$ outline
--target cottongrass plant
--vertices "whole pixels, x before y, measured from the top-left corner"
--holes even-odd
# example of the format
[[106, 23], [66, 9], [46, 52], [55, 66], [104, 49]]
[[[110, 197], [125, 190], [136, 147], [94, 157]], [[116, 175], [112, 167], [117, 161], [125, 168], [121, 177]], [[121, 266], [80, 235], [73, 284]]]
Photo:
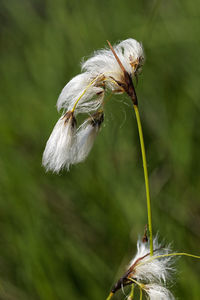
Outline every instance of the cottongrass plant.
[[131, 291], [128, 297], [128, 300], [134, 299], [134, 294], [135, 288], [139, 288], [140, 296], [140, 300], [143, 298], [143, 294], [147, 299], [154, 300], [171, 300], [175, 299], [173, 295], [170, 291], [168, 287], [171, 282], [174, 282], [173, 277], [174, 273], [176, 272], [175, 265], [176, 258], [182, 256], [188, 256], [194, 258], [200, 259], [200, 256], [198, 256], [186, 253], [172, 252], [171, 245], [164, 246], [164, 243], [158, 243], [158, 236], [154, 237], [153, 243], [154, 251], [152, 256], [151, 254], [147, 235], [144, 236], [146, 237], [141, 240], [139, 239], [137, 243], [137, 253], [130, 262], [124, 274], [115, 284], [106, 300], [110, 300], [118, 290], [122, 289], [126, 286], [132, 286]]
[[[147, 236], [141, 240], [139, 239], [137, 243], [137, 253], [130, 262], [124, 275], [117, 281], [112, 290], [108, 298], [109, 299], [120, 289], [125, 286], [129, 285], [133, 285], [133, 287], [139, 287], [141, 296], [144, 291], [146, 295], [148, 295], [150, 299], [174, 299], [171, 293], [168, 289], [166, 285], [170, 281], [172, 274], [175, 270], [174, 265], [175, 261], [175, 257], [170, 255], [171, 253], [171, 249], [170, 245], [164, 247], [163, 244], [158, 242], [158, 237], [156, 236], [153, 241], [154, 253], [151, 257], [150, 251], [150, 247]], [[133, 299], [133, 295], [130, 295], [129, 294], [129, 299]]]
[[[107, 298], [107, 300], [111, 299], [117, 291], [126, 286], [131, 286], [131, 290], [129, 295], [128, 300], [134, 299], [134, 288], [139, 288], [141, 300], [144, 294], [147, 299], [154, 300], [170, 300], [175, 299], [167, 287], [174, 269], [175, 256], [189, 256], [195, 258], [200, 258], [200, 256], [196, 256], [188, 253], [172, 253], [170, 246], [165, 246], [158, 242], [157, 236], [153, 239], [151, 206], [147, 165], [143, 134], [138, 105], [138, 101], [133, 83], [133, 79], [138, 79], [138, 75], [141, 71], [144, 61], [144, 54], [142, 44], [131, 38], [121, 42], [113, 47], [108, 40], [109, 48], [103, 49], [95, 52], [89, 59], [82, 63], [82, 73], [72, 78], [62, 90], [57, 102], [57, 107], [58, 111], [62, 110], [62, 114], [55, 126], [47, 142], [44, 152], [42, 162], [47, 171], [52, 171], [58, 173], [64, 169], [69, 170], [71, 165], [76, 164], [85, 160], [91, 150], [97, 135], [104, 120], [104, 110], [105, 94], [108, 89], [114, 94], [125, 93], [130, 97], [135, 112], [140, 142], [143, 165], [147, 205], [148, 225], [148, 234], [146, 232], [142, 240], [138, 240], [137, 245], [137, 252], [129, 264], [124, 274], [116, 283]], [[86, 120], [77, 128], [77, 114], [88, 114]]]
[[[128, 39], [118, 44], [113, 49], [110, 44], [111, 49], [105, 49], [95, 52], [93, 56], [86, 61], [82, 63], [82, 73], [76, 76], [68, 82], [61, 92], [57, 102], [58, 111], [63, 110], [63, 115], [56, 124], [46, 146], [43, 157], [43, 164], [46, 169], [57, 173], [64, 169], [69, 170], [70, 164], [75, 164], [85, 159], [89, 153], [92, 145], [96, 136], [92, 131], [98, 132], [103, 121], [101, 116], [101, 123], [97, 120], [100, 114], [103, 116], [104, 98], [106, 90], [110, 90], [114, 93], [122, 93], [126, 91], [136, 104], [137, 102], [136, 95], [132, 81], [132, 77], [137, 75], [141, 68], [144, 58], [142, 45], [133, 39]], [[94, 122], [86, 121], [75, 131], [76, 116], [81, 113], [88, 113]], [[83, 153], [80, 161], [79, 157], [79, 153]], [[95, 129], [91, 131], [91, 125]], [[64, 139], [65, 130], [67, 133]], [[88, 131], [88, 137], [86, 134]]]

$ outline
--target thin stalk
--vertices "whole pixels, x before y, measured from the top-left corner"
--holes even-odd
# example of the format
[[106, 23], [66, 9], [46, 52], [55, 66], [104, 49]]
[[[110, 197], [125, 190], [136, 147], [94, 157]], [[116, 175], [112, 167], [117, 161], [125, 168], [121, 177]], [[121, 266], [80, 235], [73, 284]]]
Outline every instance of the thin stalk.
[[129, 280], [138, 285], [140, 290], [140, 300], [142, 300], [143, 295], [143, 291], [144, 285], [143, 283], [140, 283], [134, 279], [133, 278], [129, 278]]
[[148, 263], [156, 259], [162, 258], [164, 257], [179, 256], [185, 256], [194, 258], [199, 259], [200, 259], [200, 256], [194, 255], [189, 253], [181, 252], [180, 253], [178, 252], [176, 253], [172, 253], [164, 254], [156, 256], [154, 256], [150, 258], [144, 262], [138, 264], [137, 267]]
[[145, 185], [146, 192], [147, 208], [148, 220], [148, 224], [150, 240], [150, 255], [153, 256], [153, 242], [152, 223], [152, 219], [151, 204], [149, 187], [149, 183], [147, 166], [146, 155], [144, 141], [142, 128], [139, 111], [137, 105], [133, 105], [136, 117], [139, 135], [140, 142], [141, 148], [142, 157], [144, 173]]
[[113, 297], [114, 293], [111, 292], [107, 298], [105, 299], [108, 300], [109, 300]]
[[[87, 91], [95, 82], [96, 81], [102, 77], [108, 74], [117, 73], [115, 72], [110, 72], [112, 71], [104, 73], [103, 73], [97, 76], [92, 80], [91, 81], [86, 87], [83, 91], [82, 93], [75, 102], [75, 103], [72, 109], [72, 112], [74, 112], [78, 103]], [[117, 85], [117, 83], [113, 80], [110, 78], [104, 78], [104, 80], [110, 81], [115, 84]]]
[[143, 292], [141, 287], [139, 287], [140, 291], [140, 300], [142, 300], [143, 296]]
[[134, 298], [134, 286], [135, 288], [134, 284], [132, 284], [131, 289], [130, 296], [129, 294], [128, 300], [133, 300]]
[[77, 105], [80, 100], [84, 95], [89, 88], [98, 78], [99, 77], [101, 76], [98, 76], [94, 78], [86, 87], [82, 93], [78, 98], [76, 101], [72, 110], [72, 112], [74, 112]]

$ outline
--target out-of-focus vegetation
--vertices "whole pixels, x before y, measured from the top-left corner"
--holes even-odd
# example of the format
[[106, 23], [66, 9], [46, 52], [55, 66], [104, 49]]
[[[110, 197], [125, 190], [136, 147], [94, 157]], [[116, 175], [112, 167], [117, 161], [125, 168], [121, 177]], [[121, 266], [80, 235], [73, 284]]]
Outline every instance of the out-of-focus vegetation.
[[[0, 88], [1, 105], [0, 109], [1, 131], [0, 183], [1, 187], [0, 212], [0, 298], [4, 300], [46, 300], [83, 299], [100, 300], [105, 299], [114, 281], [121, 275], [136, 249], [137, 236], [142, 234], [147, 220], [143, 172], [136, 124], [130, 101], [125, 95], [113, 96], [106, 104], [105, 123], [86, 162], [71, 168], [70, 173], [63, 172], [61, 176], [46, 173], [41, 166], [42, 153], [50, 133], [59, 116], [55, 106], [58, 95], [67, 81], [80, 72], [80, 59], [105, 45], [108, 38], [112, 43], [131, 37], [142, 40], [146, 55], [146, 61], [137, 88], [147, 150], [153, 210], [153, 230], [168, 242], [173, 241], [174, 250], [200, 254], [200, 161], [199, 157], [200, 139], [200, 8], [198, 0], [156, 1], [103, 0], [99, 1], [35, 0], [0, 0], [0, 48], [1, 54], [0, 69], [1, 73]], [[177, 261], [176, 284], [172, 284], [172, 289], [177, 298], [198, 300], [200, 293], [199, 277], [200, 271], [200, 261], [184, 257]], [[119, 293], [116, 299], [123, 299], [124, 295]]]

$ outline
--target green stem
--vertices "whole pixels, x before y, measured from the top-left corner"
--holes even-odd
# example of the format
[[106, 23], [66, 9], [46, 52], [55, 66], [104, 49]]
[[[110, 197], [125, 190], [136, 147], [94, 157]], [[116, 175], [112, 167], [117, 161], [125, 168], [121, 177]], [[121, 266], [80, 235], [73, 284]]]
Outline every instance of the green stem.
[[109, 300], [113, 297], [114, 293], [111, 292], [107, 298], [105, 299], [108, 300]]
[[132, 284], [131, 289], [130, 296], [129, 294], [128, 300], [133, 300], [134, 298], [134, 284]]
[[142, 265], [146, 264], [156, 259], [162, 258], [164, 257], [179, 256], [185, 256], [194, 258], [199, 259], [200, 259], [200, 256], [194, 255], [189, 253], [181, 252], [176, 252], [178, 253], [173, 253], [163, 254], [151, 257], [150, 259], [146, 260], [145, 261], [145, 262], [140, 263], [136, 266], [138, 267]]
[[139, 287], [140, 291], [140, 300], [142, 300], [143, 292], [142, 291], [142, 287]]
[[146, 155], [144, 143], [143, 133], [142, 128], [139, 111], [137, 105], [133, 105], [136, 117], [139, 135], [140, 142], [141, 148], [142, 157], [144, 173], [145, 184], [146, 192], [147, 207], [148, 219], [148, 224], [150, 239], [150, 255], [153, 256], [153, 243], [152, 224], [152, 218], [151, 205], [149, 187], [149, 183], [147, 166]]

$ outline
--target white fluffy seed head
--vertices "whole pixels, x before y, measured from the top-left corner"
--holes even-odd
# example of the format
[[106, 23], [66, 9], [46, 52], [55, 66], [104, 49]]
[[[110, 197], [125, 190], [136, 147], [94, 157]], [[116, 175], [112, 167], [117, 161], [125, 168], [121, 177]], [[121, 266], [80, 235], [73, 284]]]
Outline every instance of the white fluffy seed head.
[[114, 48], [122, 63], [128, 73], [133, 76], [135, 72], [137, 72], [139, 67], [140, 68], [141, 68], [143, 64], [144, 60], [144, 54], [142, 44], [135, 40], [130, 38], [121, 42], [117, 45]]
[[70, 165], [72, 161], [73, 149], [75, 142], [76, 121], [74, 116], [72, 112], [68, 112], [60, 118], [56, 124], [48, 140], [43, 154], [43, 158], [42, 163], [48, 172], [50, 170], [57, 173], [61, 170], [65, 168], [68, 170]]
[[[76, 113], [80, 112], [87, 113], [91, 111], [95, 111], [99, 108], [102, 103], [103, 98], [98, 95], [104, 94], [104, 88], [103, 83], [100, 77], [96, 78], [92, 76], [87, 72], [85, 72], [76, 76], [69, 81], [66, 86], [62, 90], [57, 102], [57, 108], [59, 112], [62, 108], [66, 111], [71, 111], [73, 108], [77, 100], [81, 97], [77, 104], [76, 109]], [[94, 82], [91, 84], [92, 80]]]
[[144, 288], [143, 288], [149, 297], [150, 300], [173, 300], [175, 299], [171, 292], [165, 287], [162, 286], [157, 284], [148, 284], [144, 285]]
[[[57, 106], [58, 110], [64, 109], [64, 111], [71, 111], [75, 109], [76, 113], [88, 113], [96, 111], [99, 109], [103, 102], [105, 88], [107, 88], [116, 93], [124, 92], [123, 88], [117, 83], [125, 83], [124, 73], [116, 59], [111, 49], [105, 49], [94, 52], [94, 55], [82, 64], [82, 71], [85, 71], [70, 80], [61, 92], [57, 102]], [[126, 71], [131, 76], [137, 74], [143, 63], [144, 58], [143, 49], [140, 43], [133, 39], [127, 39], [114, 46], [113, 48]]]
[[98, 76], [99, 74], [103, 74], [107, 77], [111, 76], [116, 77], [117, 75], [119, 80], [120, 78], [120, 74], [122, 77], [122, 71], [119, 66], [111, 50], [106, 49], [102, 49], [102, 50], [95, 51], [92, 57], [90, 57], [87, 61], [83, 62], [82, 66], [82, 70], [92, 74], [92, 76]]
[[[91, 76], [97, 76], [100, 74], [104, 74], [105, 78], [106, 86], [115, 92], [119, 90], [119, 86], [116, 85], [115, 81], [124, 82], [124, 77], [123, 79], [124, 74], [112, 52], [110, 49], [103, 49], [95, 52], [94, 51], [94, 55], [82, 64], [82, 70], [87, 72], [91, 74]], [[137, 73], [143, 64], [144, 56], [142, 45], [134, 39], [127, 39], [114, 46], [113, 48], [120, 60], [126, 71], [132, 76]]]
[[[58, 120], [48, 141], [43, 156], [43, 164], [47, 170], [51, 170], [57, 172], [64, 168], [69, 169], [70, 164], [81, 162], [87, 157], [92, 147], [101, 123], [89, 121], [83, 122], [76, 135], [76, 124], [74, 114], [83, 113], [98, 112], [103, 103], [106, 88], [110, 89], [116, 93], [127, 91], [128, 85], [126, 76], [127, 72], [131, 76], [136, 74], [141, 66], [144, 58], [142, 45], [133, 39], [128, 39], [114, 46], [114, 49], [106, 49], [98, 51], [81, 66], [84, 72], [71, 79], [63, 89], [58, 99], [57, 104], [58, 110], [63, 110], [66, 114]], [[123, 67], [120, 66], [116, 58], [117, 55]], [[93, 118], [97, 118], [94, 113]]]
[[149, 242], [142, 242], [140, 239], [137, 243], [137, 252], [135, 256], [131, 261], [128, 267], [132, 269], [131, 277], [138, 281], [147, 282], [155, 282], [159, 283], [163, 282], [166, 283], [166, 281], [170, 279], [171, 273], [174, 272], [173, 264], [175, 260], [174, 256], [158, 257], [161, 255], [169, 254], [171, 251], [170, 247], [168, 246], [164, 248], [158, 241], [157, 237], [155, 237], [153, 243], [154, 252], [153, 256], [150, 256], [150, 247]]
[[99, 131], [101, 125], [104, 119], [104, 116], [102, 111], [98, 111], [85, 121], [79, 128], [77, 134], [77, 141], [76, 154], [74, 155], [74, 159], [73, 163], [78, 163], [84, 161], [88, 155], [91, 150], [94, 143], [96, 137]]

